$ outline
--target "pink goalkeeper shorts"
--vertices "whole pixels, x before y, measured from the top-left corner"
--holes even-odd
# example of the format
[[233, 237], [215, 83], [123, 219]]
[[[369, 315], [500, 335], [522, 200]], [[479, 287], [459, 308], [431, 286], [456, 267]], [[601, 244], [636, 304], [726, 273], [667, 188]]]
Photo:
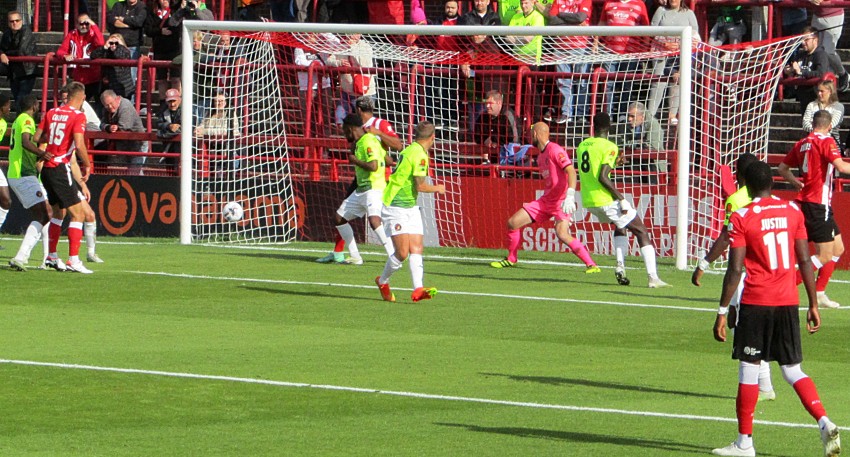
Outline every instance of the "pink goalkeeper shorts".
[[549, 219], [549, 218], [553, 218], [557, 221], [565, 220], [569, 222], [571, 220], [571, 216], [563, 212], [560, 206], [560, 203], [550, 204], [542, 202], [539, 200], [535, 200], [524, 204], [523, 207], [528, 213], [534, 222], [540, 223]]

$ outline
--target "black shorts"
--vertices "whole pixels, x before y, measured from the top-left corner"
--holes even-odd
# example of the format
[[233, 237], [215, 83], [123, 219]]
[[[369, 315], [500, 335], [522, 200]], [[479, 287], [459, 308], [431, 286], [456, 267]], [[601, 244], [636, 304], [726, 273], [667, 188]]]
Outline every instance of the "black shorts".
[[734, 344], [732, 358], [747, 362], [770, 361], [777, 361], [781, 366], [802, 363], [802, 351], [801, 347], [799, 309], [799, 305], [779, 306], [761, 306], [741, 304], [738, 309], [738, 321], [734, 335]]
[[801, 210], [804, 216], [809, 241], [816, 243], [825, 243], [833, 241], [835, 237], [840, 234], [840, 232], [833, 216], [833, 211], [827, 206], [820, 204], [808, 202], [800, 202]]
[[48, 196], [48, 202], [52, 205], [58, 204], [60, 208], [68, 208], [82, 201], [83, 197], [77, 184], [72, 175], [70, 165], [66, 164], [61, 164], [56, 167], [43, 167], [41, 174], [41, 179]]

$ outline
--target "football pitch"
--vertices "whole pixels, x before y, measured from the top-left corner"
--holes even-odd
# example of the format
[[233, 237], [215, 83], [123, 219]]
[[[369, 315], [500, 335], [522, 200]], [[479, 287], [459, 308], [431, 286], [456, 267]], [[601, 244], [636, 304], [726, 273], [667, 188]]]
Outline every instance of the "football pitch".
[[[374, 280], [385, 263], [378, 247], [361, 245], [365, 262], [362, 266], [317, 264], [331, 245], [305, 242], [271, 247], [180, 246], [175, 240], [128, 240], [104, 238], [97, 248], [105, 264], [87, 264], [96, 274], [0, 271], [3, 297], [0, 301], [0, 456], [661, 456], [704, 455], [734, 440], [737, 363], [730, 359], [731, 343], [719, 344], [710, 336], [723, 276], [706, 273], [701, 289], [690, 285], [690, 271], [675, 271], [671, 259], [660, 259], [659, 274], [674, 288], [648, 289], [641, 259], [629, 258], [631, 287], [615, 284], [612, 258], [596, 256], [604, 272], [588, 276], [573, 254], [521, 252], [518, 268], [496, 270], [487, 264], [504, 256], [503, 250], [425, 248], [425, 285], [440, 289], [435, 299], [413, 304], [407, 264], [391, 280], [398, 302], [382, 302]], [[850, 311], [822, 309], [823, 327], [816, 335], [803, 335], [804, 371], [814, 379], [830, 418], [840, 426], [850, 426], [850, 389], [848, 385]], [[757, 404], [754, 444], [760, 456], [822, 456], [818, 430], [774, 364], [776, 400]], [[835, 271], [829, 297], [850, 308], [850, 272]], [[20, 238], [4, 238], [3, 265], [18, 247]]]

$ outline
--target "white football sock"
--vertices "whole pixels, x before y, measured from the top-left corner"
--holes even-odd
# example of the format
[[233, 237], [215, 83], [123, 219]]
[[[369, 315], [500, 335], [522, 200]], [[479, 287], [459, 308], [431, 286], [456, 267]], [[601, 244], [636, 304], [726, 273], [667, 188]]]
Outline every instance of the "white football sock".
[[411, 274], [412, 282], [414, 290], [423, 286], [424, 269], [423, 262], [423, 258], [421, 254], [409, 254], [409, 266]]
[[815, 254], [811, 256], [811, 261], [813, 265], [815, 270], [818, 270], [823, 267], [823, 265]]
[[394, 255], [390, 255], [387, 260], [383, 271], [379, 279], [379, 284], [387, 284], [391, 276], [402, 267], [402, 262]]
[[88, 254], [95, 254], [96, 250], [96, 230], [97, 226], [96, 222], [84, 222], [84, 232]]
[[1, 208], [0, 209], [0, 227], [2, 227], [7, 217], [9, 210]]
[[354, 235], [352, 227], [347, 223], [336, 227], [341, 237], [342, 237], [348, 248], [350, 256], [353, 258], [360, 258], [359, 250], [354, 239]]
[[759, 386], [759, 390], [763, 392], [768, 392], [773, 391], [771, 376], [771, 372], [769, 363], [765, 361], [761, 361], [759, 368], [758, 382]]
[[377, 229], [372, 229], [375, 235], [384, 247], [386, 251], [388, 256], [392, 256], [394, 253], [394, 247], [391, 238], [387, 236], [382, 226]]
[[628, 236], [613, 236], [613, 242], [615, 251], [617, 267], [621, 267], [621, 268], [625, 266], [625, 256], [628, 250]]
[[42, 234], [41, 239], [43, 247], [43, 260], [47, 258], [49, 254], [49, 223], [43, 227], [41, 231]]
[[37, 243], [41, 236], [41, 233], [43, 228], [41, 223], [37, 221], [32, 221], [28, 227], [20, 247], [15, 257], [17, 259], [25, 263], [27, 263], [30, 257], [32, 250]]
[[649, 244], [640, 248], [640, 251], [644, 261], [646, 270], [650, 278], [658, 278], [657, 274], [656, 257], [656, 253], [653, 245]]

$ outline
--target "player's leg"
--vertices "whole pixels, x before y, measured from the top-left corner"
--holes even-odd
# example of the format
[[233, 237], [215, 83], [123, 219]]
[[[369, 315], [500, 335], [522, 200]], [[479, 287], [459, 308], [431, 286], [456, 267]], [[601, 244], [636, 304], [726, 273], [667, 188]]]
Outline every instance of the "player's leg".
[[652, 288], [669, 287], [669, 285], [658, 277], [657, 271], [656, 254], [654, 246], [649, 237], [647, 228], [640, 218], [635, 217], [629, 223], [627, 227], [636, 237], [649, 279], [648, 286]]
[[5, 175], [0, 169], [0, 229], [4, 224], [11, 206], [11, 200], [10, 193], [7, 181]]
[[570, 233], [571, 221], [570, 216], [565, 214], [561, 210], [555, 213], [556, 220], [555, 225], [556, 234], [561, 242], [567, 245], [570, 249], [586, 266], [586, 273], [596, 273], [601, 271], [592, 258], [589, 252], [584, 245], [579, 240], [572, 237]]
[[379, 190], [369, 190], [367, 198], [367, 217], [373, 232], [383, 246], [388, 256], [394, 254], [394, 248], [391, 240], [385, 233], [381, 217], [381, 213], [383, 206], [382, 198], [383, 192]]
[[85, 219], [83, 225], [87, 251], [87, 261], [95, 263], [103, 263], [103, 260], [96, 254], [96, 235], [97, 225], [95, 213], [87, 201], [82, 201], [85, 205], [86, 209]]
[[44, 189], [34, 176], [11, 179], [9, 188], [15, 193], [24, 208], [28, 210], [32, 217], [32, 221], [26, 231], [20, 247], [17, 253], [9, 263], [10, 267], [21, 271], [25, 271], [32, 249], [41, 237], [42, 228], [50, 221], [50, 209], [46, 201]]
[[625, 256], [628, 251], [628, 234], [625, 227], [630, 220], [628, 212], [624, 213], [620, 210], [619, 204], [615, 201], [607, 205], [598, 207], [590, 207], [586, 209], [603, 223], [607, 222], [615, 225], [615, 229], [613, 233], [613, 242], [616, 260], [615, 275], [618, 284], [628, 286], [630, 282], [626, 275], [625, 264]]
[[399, 208], [391, 207], [383, 207], [381, 216], [385, 229], [385, 235], [390, 237], [393, 244], [394, 251], [393, 255], [389, 255], [381, 275], [376, 277], [375, 281], [381, 293], [383, 299], [386, 301], [394, 302], [395, 298], [390, 289], [389, 284], [389, 280], [395, 272], [399, 270], [402, 266], [409, 253], [409, 240], [407, 234], [402, 232], [406, 224], [403, 211]]
[[826, 295], [826, 288], [828, 284], [836, 265], [844, 251], [843, 241], [840, 233], [835, 235], [829, 254], [828, 260], [826, 260], [826, 255], [818, 256], [823, 266], [817, 272], [816, 288], [819, 306], [820, 305], [830, 308], [838, 308], [840, 304], [830, 299]]
[[817, 421], [825, 450], [823, 455], [830, 456], [836, 456], [840, 451], [840, 438], [837, 426], [829, 420], [824, 407], [821, 402], [815, 383], [802, 371], [799, 363], [780, 366], [784, 378], [794, 389], [807, 412]]
[[506, 234], [506, 245], [508, 252], [506, 258], [500, 261], [491, 262], [491, 266], [495, 268], [502, 268], [514, 266], [518, 260], [518, 252], [521, 241], [520, 232], [521, 228], [533, 222], [533, 219], [524, 205], [524, 207], [515, 212], [508, 220], [506, 224], [507, 231]]
[[83, 235], [83, 224], [85, 220], [88, 206], [84, 199], [72, 205], [68, 206], [67, 210], [70, 215], [70, 222], [68, 227], [69, 257], [66, 265], [69, 270], [81, 273], [88, 274], [93, 272], [85, 267], [79, 257], [79, 252]]
[[424, 228], [421, 215], [417, 207], [415, 211], [407, 210], [409, 238], [408, 246], [409, 254], [409, 265], [413, 288], [414, 288], [411, 297], [414, 302], [432, 298], [437, 293], [437, 289], [432, 287], [424, 287], [424, 277], [423, 250]]
[[[776, 396], [772, 383], [770, 367], [769, 363], [765, 361], [760, 361], [758, 382], [759, 386], [759, 393], [758, 397], [759, 401], [768, 401], [775, 400]], [[730, 308], [729, 319], [735, 319], [733, 325], [737, 326], [737, 320], [738, 316], [737, 309], [740, 305], [746, 277], [746, 271], [741, 276], [739, 283], [733, 296], [730, 302]]]
[[[332, 252], [325, 256], [315, 260], [319, 263], [343, 263], [345, 259], [344, 254], [345, 242], [336, 229], [333, 234], [334, 238], [334, 248]], [[354, 193], [358, 185], [355, 178], [348, 187], [345, 194], [347, 199], [352, 193]], [[325, 91], [326, 95], [329, 91]], [[329, 95], [325, 96], [329, 98]]]
[[41, 173], [42, 183], [45, 188], [48, 198], [48, 202], [51, 207], [51, 218], [46, 230], [47, 236], [44, 236], [45, 232], [42, 232], [42, 242], [47, 244], [47, 255], [45, 256], [44, 265], [47, 268], [52, 268], [58, 271], [65, 271], [65, 263], [59, 258], [57, 250], [59, 238], [61, 235], [62, 226], [66, 213], [59, 196], [59, 192], [56, 187], [57, 181], [61, 181], [64, 177], [54, 168], [44, 168]]

